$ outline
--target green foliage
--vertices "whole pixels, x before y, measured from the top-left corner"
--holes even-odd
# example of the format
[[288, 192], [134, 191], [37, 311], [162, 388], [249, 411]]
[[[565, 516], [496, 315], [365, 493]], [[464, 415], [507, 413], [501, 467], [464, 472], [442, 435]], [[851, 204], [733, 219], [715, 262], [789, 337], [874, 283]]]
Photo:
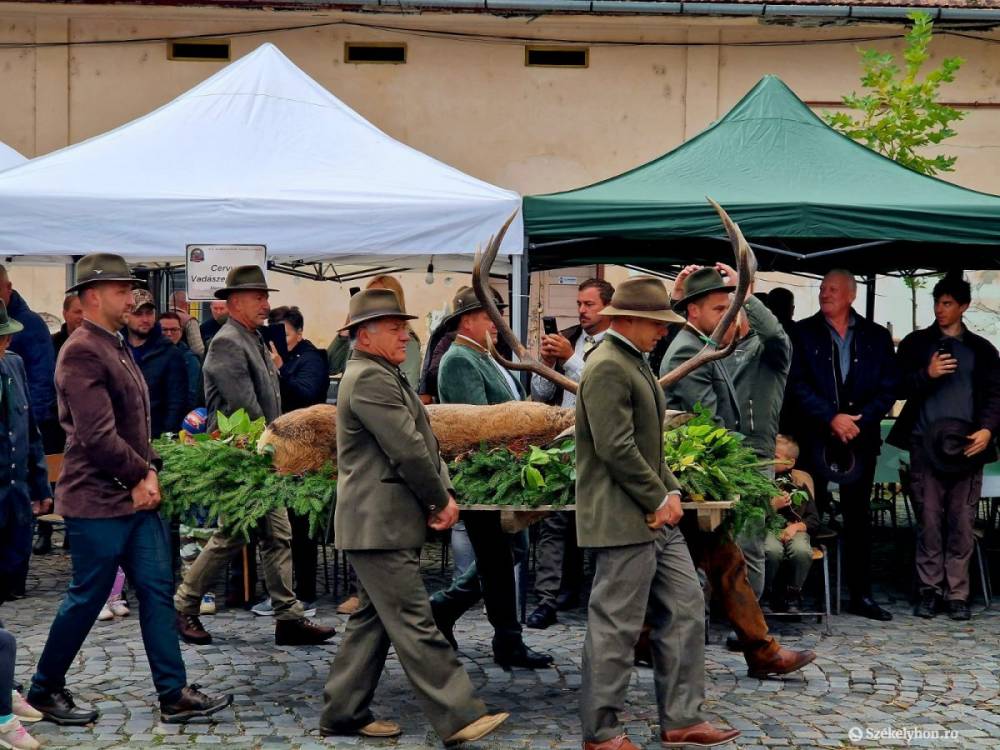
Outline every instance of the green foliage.
[[575, 441], [568, 440], [555, 447], [547, 449], [531, 446], [529, 452], [519, 457], [505, 447], [489, 449], [484, 446], [451, 464], [452, 479], [461, 503], [472, 505], [482, 504], [534, 508], [542, 506], [564, 506], [575, 502]]
[[166, 516], [193, 525], [220, 523], [232, 535], [247, 538], [250, 532], [271, 509], [285, 507], [309, 518], [310, 533], [315, 537], [326, 525], [336, 494], [336, 475], [332, 466], [326, 465], [321, 471], [303, 476], [279, 474], [273, 469], [270, 453], [258, 454], [253, 449], [264, 427], [264, 419], [251, 421], [244, 410], [227, 417], [219, 413], [220, 438], [202, 435], [184, 441], [170, 434], [153, 442], [163, 461], [163, 468], [159, 476], [162, 497], [161, 512]]
[[929, 48], [933, 34], [933, 23], [927, 13], [916, 11], [907, 16], [913, 23], [905, 38], [902, 67], [891, 53], [881, 53], [875, 50], [862, 50], [863, 75], [860, 82], [869, 91], [862, 95], [852, 93], [842, 98], [844, 106], [862, 113], [856, 118], [845, 112], [825, 113], [826, 122], [842, 133], [876, 151], [922, 174], [932, 175], [953, 170], [957, 157], [940, 155], [930, 157], [923, 155], [925, 148], [937, 145], [956, 134], [950, 125], [964, 117], [964, 113], [938, 102], [940, 85], [953, 81], [964, 60], [958, 57], [947, 58], [921, 78], [921, 69], [930, 57]]

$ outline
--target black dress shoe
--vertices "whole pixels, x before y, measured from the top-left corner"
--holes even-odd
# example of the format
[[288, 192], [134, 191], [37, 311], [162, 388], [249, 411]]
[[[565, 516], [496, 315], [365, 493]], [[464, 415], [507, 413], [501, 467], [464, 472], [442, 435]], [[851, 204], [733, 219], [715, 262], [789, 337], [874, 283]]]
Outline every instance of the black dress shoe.
[[528, 617], [525, 624], [528, 628], [544, 630], [557, 622], [556, 610], [549, 605], [543, 604], [537, 607]]
[[556, 607], [557, 611], [570, 611], [579, 608], [581, 599], [579, 591], [567, 591], [559, 594], [556, 601]]
[[42, 713], [44, 719], [60, 725], [79, 726], [95, 722], [101, 714], [96, 710], [88, 710], [77, 708], [70, 692], [66, 688], [51, 692], [37, 691], [33, 688], [28, 694], [26, 700], [33, 708]]
[[433, 618], [438, 629], [454, 650], [458, 651], [457, 642], [453, 632], [455, 621], [443, 613], [443, 607], [436, 604], [432, 598], [431, 603], [431, 607]]
[[210, 716], [227, 707], [233, 702], [233, 696], [228, 694], [213, 698], [208, 696], [201, 692], [198, 685], [193, 684], [183, 688], [181, 695], [175, 702], [167, 703], [161, 700], [160, 704], [161, 720], [166, 723], [184, 723], [196, 718]]
[[865, 597], [859, 600], [852, 601], [846, 610], [850, 613], [870, 619], [880, 621], [890, 621], [894, 618], [891, 613], [877, 604], [871, 597]]
[[930, 619], [935, 617], [937, 609], [938, 598], [936, 593], [933, 589], [922, 591], [920, 600], [914, 609], [914, 615], [921, 618]]
[[34, 555], [44, 555], [50, 553], [52, 548], [51, 533], [44, 535], [40, 534], [36, 540], [32, 549]]
[[534, 651], [527, 647], [523, 642], [501, 650], [494, 646], [494, 661], [504, 668], [518, 667], [528, 669], [537, 669], [550, 667], [553, 662], [553, 656]]
[[952, 620], [963, 621], [971, 620], [971, 612], [968, 602], [963, 600], [948, 600], [948, 612], [949, 616]]

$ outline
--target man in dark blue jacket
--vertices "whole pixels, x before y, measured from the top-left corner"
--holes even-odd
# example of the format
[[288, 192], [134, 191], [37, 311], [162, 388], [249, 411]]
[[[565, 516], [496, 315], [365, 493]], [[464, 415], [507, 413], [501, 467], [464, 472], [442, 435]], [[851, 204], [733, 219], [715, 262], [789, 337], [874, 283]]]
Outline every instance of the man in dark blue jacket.
[[56, 411], [56, 395], [54, 382], [55, 364], [55, 355], [48, 327], [40, 315], [30, 309], [23, 297], [13, 289], [7, 270], [0, 265], [0, 299], [6, 306], [8, 315], [23, 326], [23, 330], [14, 336], [10, 344], [10, 350], [21, 357], [25, 367], [32, 414], [43, 436], [48, 452], [58, 452], [48, 450], [50, 437], [61, 438]]
[[848, 611], [874, 620], [891, 621], [892, 615], [873, 600], [871, 589], [870, 549], [871, 543], [870, 501], [877, 458], [881, 444], [880, 423], [895, 401], [898, 382], [898, 372], [891, 336], [887, 329], [857, 315], [851, 307], [857, 292], [856, 282], [850, 271], [832, 270], [825, 275], [820, 288], [820, 312], [795, 324], [793, 341], [793, 359], [786, 397], [795, 400], [798, 416], [796, 431], [809, 470], [817, 480], [817, 489], [832, 477], [823, 456], [827, 442], [832, 440], [847, 446], [853, 454], [856, 468], [851, 479], [840, 482], [840, 505], [843, 515], [846, 576], [851, 595]]
[[[962, 319], [971, 302], [971, 286], [959, 272], [946, 275], [933, 289], [935, 324], [907, 335], [898, 347], [902, 374], [901, 397], [907, 401], [886, 441], [910, 452], [911, 494], [920, 520], [916, 556], [916, 565], [921, 597], [914, 614], [931, 619], [945, 599], [951, 619], [969, 620], [969, 566], [974, 546], [973, 525], [982, 484], [983, 467], [1000, 427], [1000, 358], [992, 343], [968, 330]], [[953, 423], [956, 459], [943, 464], [934, 454], [942, 424]]]
[[135, 289], [133, 293], [133, 309], [127, 314], [124, 334], [133, 356], [143, 375], [148, 388], [150, 401], [151, 433], [154, 439], [166, 432], [178, 432], [187, 413], [188, 395], [187, 367], [182, 353], [161, 332], [156, 320], [156, 311], [152, 295], [146, 289]]
[[4, 305], [0, 302], [0, 604], [12, 595], [22, 594], [31, 552], [32, 514], [51, 512], [52, 502], [45, 457], [41, 437], [30, 408], [24, 364], [20, 357], [8, 350], [12, 335], [22, 330], [22, 325], [8, 317]]

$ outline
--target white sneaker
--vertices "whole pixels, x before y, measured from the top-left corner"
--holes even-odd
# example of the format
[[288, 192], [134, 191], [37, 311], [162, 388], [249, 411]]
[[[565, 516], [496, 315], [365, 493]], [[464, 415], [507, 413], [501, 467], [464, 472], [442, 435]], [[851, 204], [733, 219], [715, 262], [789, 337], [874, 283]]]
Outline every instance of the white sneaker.
[[17, 716], [14, 717], [0, 725], [0, 748], [6, 748], [12, 750], [36, 750], [41, 747], [40, 743], [30, 736], [30, 734], [25, 730]]
[[251, 608], [251, 612], [255, 615], [260, 616], [273, 616], [274, 612], [271, 599], [267, 598]]
[[98, 616], [98, 621], [108, 621], [114, 619], [114, 614], [109, 607], [110, 606], [106, 603], [102, 608]]
[[315, 616], [317, 612], [316, 602], [300, 602], [304, 610], [303, 616], [307, 618], [311, 618]]
[[203, 595], [199, 610], [199, 614], [203, 616], [208, 615], [215, 615], [217, 610], [214, 593], [207, 593]]
[[109, 603], [110, 609], [113, 614], [118, 617], [124, 617], [129, 616], [130, 612], [126, 602], [120, 598]]
[[28, 703], [24, 698], [17, 690], [12, 690], [12, 712], [23, 722], [36, 722], [43, 719], [43, 715]]

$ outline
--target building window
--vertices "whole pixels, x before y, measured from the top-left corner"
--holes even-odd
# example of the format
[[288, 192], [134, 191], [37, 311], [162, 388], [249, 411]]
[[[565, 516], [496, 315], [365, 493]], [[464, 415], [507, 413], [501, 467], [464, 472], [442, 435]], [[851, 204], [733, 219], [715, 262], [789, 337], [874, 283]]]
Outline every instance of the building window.
[[200, 39], [197, 40], [186, 40], [172, 41], [168, 43], [168, 59], [173, 60], [196, 61], [230, 61], [230, 40]]
[[405, 43], [356, 43], [346, 42], [345, 47], [344, 59], [346, 63], [361, 64], [374, 63], [405, 64], [407, 56], [407, 48]]
[[525, 65], [531, 67], [560, 67], [585, 68], [589, 66], [589, 48], [584, 47], [542, 46], [526, 46], [525, 51]]

